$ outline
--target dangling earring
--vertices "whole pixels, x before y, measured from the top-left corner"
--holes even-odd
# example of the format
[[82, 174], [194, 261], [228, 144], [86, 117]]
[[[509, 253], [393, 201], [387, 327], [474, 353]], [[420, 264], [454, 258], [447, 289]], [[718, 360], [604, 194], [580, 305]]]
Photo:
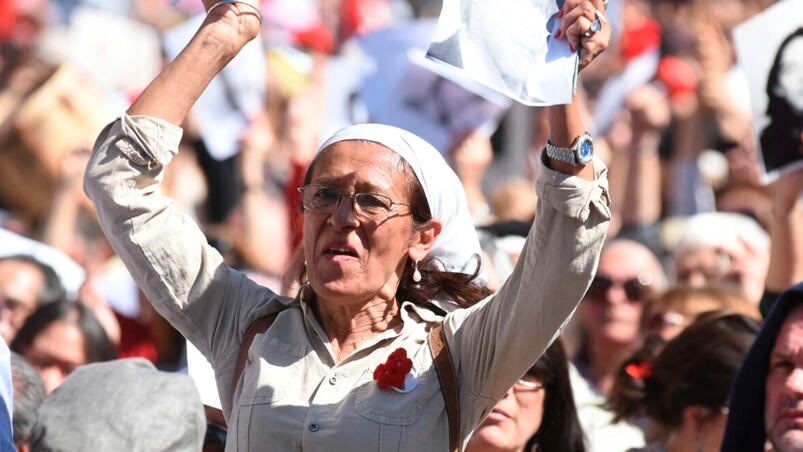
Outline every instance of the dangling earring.
[[412, 276], [412, 278], [415, 283], [419, 283], [421, 281], [422, 277], [420, 272], [418, 268], [418, 261], [414, 261], [414, 270]]

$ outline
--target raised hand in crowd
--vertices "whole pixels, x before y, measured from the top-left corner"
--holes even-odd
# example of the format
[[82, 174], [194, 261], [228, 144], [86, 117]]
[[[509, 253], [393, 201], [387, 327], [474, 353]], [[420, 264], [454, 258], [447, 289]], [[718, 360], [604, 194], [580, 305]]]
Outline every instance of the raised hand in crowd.
[[453, 166], [465, 189], [470, 211], [475, 220], [479, 222], [486, 220], [489, 214], [489, 208], [481, 186], [485, 173], [493, 158], [493, 151], [490, 139], [484, 132], [473, 132], [459, 139], [449, 154]]
[[661, 162], [658, 150], [662, 132], [668, 126], [670, 118], [670, 108], [661, 91], [653, 85], [647, 84], [638, 88], [626, 98], [625, 107], [619, 117], [612, 125], [607, 137], [611, 150], [610, 174], [614, 197], [613, 209], [621, 223], [621, 234], [649, 244], [654, 251], [658, 249], [656, 223], [661, 216], [662, 196], [662, 179]]
[[740, 105], [735, 101], [729, 86], [729, 76], [734, 64], [733, 48], [721, 26], [714, 22], [700, 20], [695, 26], [695, 48], [700, 66], [699, 97], [701, 105], [710, 111], [719, 131], [724, 138], [736, 142], [742, 141], [752, 134], [752, 126], [750, 115], [746, 105]]
[[[770, 261], [766, 284], [766, 290], [777, 295], [792, 285], [803, 280], [803, 224], [803, 170], [799, 169], [781, 176], [773, 185], [773, 220], [770, 230], [771, 240]], [[762, 311], [766, 314], [770, 304], [763, 304]]]
[[[55, 191], [42, 229], [42, 240], [82, 263], [86, 263], [85, 249], [81, 249], [82, 244], [76, 229], [82, 205], [86, 199], [82, 190], [81, 183], [84, 169], [89, 157], [89, 152], [87, 148], [74, 150], [62, 160], [55, 184]], [[84, 248], [88, 245], [83, 243]]]
[[[252, 120], [242, 139], [242, 146], [238, 158], [242, 189], [242, 194], [239, 205], [232, 214], [227, 223], [234, 250], [241, 260], [242, 266], [269, 275], [278, 276], [285, 270], [289, 253], [288, 223], [284, 206], [281, 201], [268, 195], [266, 183], [266, 173], [270, 171], [270, 158], [276, 156], [277, 141], [273, 127], [266, 114], [260, 114]], [[270, 234], [264, 233], [271, 230]]]

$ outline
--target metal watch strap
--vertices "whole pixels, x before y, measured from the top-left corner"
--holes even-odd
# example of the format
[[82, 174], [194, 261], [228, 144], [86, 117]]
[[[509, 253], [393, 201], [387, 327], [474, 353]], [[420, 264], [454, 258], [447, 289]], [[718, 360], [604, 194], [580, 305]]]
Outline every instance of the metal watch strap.
[[547, 156], [553, 159], [575, 166], [577, 165], [577, 163], [574, 152], [573, 148], [565, 148], [559, 147], [553, 144], [548, 140], [545, 148]]

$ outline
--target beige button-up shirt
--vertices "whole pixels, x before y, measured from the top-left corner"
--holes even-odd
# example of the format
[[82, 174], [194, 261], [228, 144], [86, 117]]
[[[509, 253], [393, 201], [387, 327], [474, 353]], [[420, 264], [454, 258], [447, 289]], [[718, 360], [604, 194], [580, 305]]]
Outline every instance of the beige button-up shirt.
[[[459, 380], [462, 444], [509, 387], [533, 364], [560, 331], [588, 287], [597, 264], [610, 216], [605, 165], [596, 160], [597, 180], [587, 181], [543, 168], [536, 186], [540, 201], [536, 220], [514, 272], [495, 295], [468, 309], [455, 310], [442, 318], [438, 309], [402, 302], [400, 326], [377, 335], [340, 363], [336, 361], [326, 333], [308, 305], [273, 293], [227, 265], [217, 251], [208, 245], [200, 229], [159, 190], [163, 170], [177, 150], [182, 130], [157, 118], [123, 116], [101, 132], [85, 174], [85, 190], [95, 204], [105, 234], [155, 308], [208, 358], [213, 368], [230, 430], [226, 450], [385, 451], [448, 450], [448, 427], [444, 401], [427, 342], [428, 329], [442, 320]], [[374, 369], [399, 347], [405, 348], [414, 365], [418, 383], [407, 393], [380, 389], [372, 377]], [[259, 316], [281, 311], [271, 328], [264, 335], [257, 335], [248, 352], [249, 360], [239, 382], [232, 381], [241, 341], [247, 327]], [[237, 387], [232, 405], [231, 389]]]

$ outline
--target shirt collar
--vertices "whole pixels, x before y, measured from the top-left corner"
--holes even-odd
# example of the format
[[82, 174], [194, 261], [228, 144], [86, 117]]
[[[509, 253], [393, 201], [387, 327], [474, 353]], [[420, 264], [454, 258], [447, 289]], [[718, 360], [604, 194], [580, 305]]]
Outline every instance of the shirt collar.
[[[439, 315], [429, 307], [415, 304], [409, 301], [404, 301], [401, 305], [400, 312], [402, 324], [394, 328], [388, 329], [362, 344], [352, 355], [356, 355], [365, 350], [373, 348], [385, 341], [394, 340], [421, 323], [438, 323], [443, 321], [443, 316]], [[334, 362], [334, 355], [329, 345], [329, 339], [320, 322], [315, 315], [309, 301], [312, 301], [311, 289], [303, 285], [297, 298], [300, 304], [305, 321], [317, 335], [318, 339], [330, 353]]]

